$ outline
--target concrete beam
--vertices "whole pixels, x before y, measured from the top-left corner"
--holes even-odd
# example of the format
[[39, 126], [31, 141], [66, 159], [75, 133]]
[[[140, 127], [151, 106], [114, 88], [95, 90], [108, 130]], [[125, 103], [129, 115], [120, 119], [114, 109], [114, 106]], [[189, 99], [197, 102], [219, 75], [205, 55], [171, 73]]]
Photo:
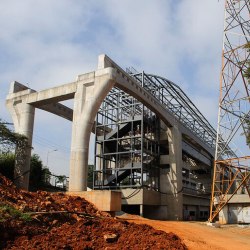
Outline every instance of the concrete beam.
[[190, 140], [194, 142], [206, 151], [211, 155], [214, 156], [215, 154], [215, 148], [210, 147], [208, 144], [207, 144], [200, 138], [195, 134], [194, 135], [193, 131], [186, 127], [179, 121], [178, 120], [178, 124], [179, 128], [183, 135], [185, 135], [186, 139]]
[[[237, 194], [233, 195], [233, 197], [228, 201], [228, 200], [232, 195], [228, 194], [230, 195], [225, 195], [225, 198], [224, 198], [227, 202], [228, 203], [237, 204], [241, 203], [239, 204], [250, 204], [250, 198], [248, 194]], [[215, 200], [215, 204], [218, 204], [218, 200], [216, 198]]]
[[[58, 103], [53, 103], [51, 104], [45, 105], [40, 107], [39, 109], [46, 111], [61, 117], [67, 120], [72, 121], [73, 121], [73, 109], [70, 108], [62, 104]], [[103, 132], [103, 130], [97, 128], [97, 129], [95, 132], [95, 125], [96, 127], [95, 120], [91, 132], [94, 133], [96, 132], [98, 134], [96, 135], [101, 135]]]
[[38, 107], [51, 103], [53, 103], [68, 100], [74, 98], [74, 95], [76, 91], [76, 83], [78, 82], [72, 82], [74, 83], [70, 83], [60, 86], [41, 91], [30, 94], [26, 97], [26, 102], [30, 104], [32, 104], [37, 107]]
[[39, 109], [46, 111], [61, 117], [67, 120], [72, 121], [73, 119], [73, 110], [62, 104], [58, 103], [50, 103], [52, 104], [47, 104], [39, 107]]
[[195, 148], [191, 146], [191, 145], [184, 141], [182, 141], [182, 150], [184, 151], [191, 156], [201, 162], [210, 167], [212, 167], [212, 159], [210, 156], [210, 159], [208, 158], [200, 152]]

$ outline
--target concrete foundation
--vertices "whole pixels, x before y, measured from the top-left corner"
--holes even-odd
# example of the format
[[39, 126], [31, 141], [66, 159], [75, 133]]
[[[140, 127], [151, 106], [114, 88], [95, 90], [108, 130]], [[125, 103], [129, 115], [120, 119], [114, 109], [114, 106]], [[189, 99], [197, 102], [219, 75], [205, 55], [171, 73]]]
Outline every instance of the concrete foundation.
[[232, 199], [223, 208], [219, 213], [219, 223], [222, 224], [228, 224], [245, 223], [249, 223], [250, 225], [250, 200], [248, 195], [246, 194], [237, 194], [232, 197]]
[[[148, 190], [145, 188], [140, 189], [136, 190], [131, 188], [126, 188], [128, 189], [121, 189], [122, 197], [122, 205], [125, 206], [131, 206], [130, 212], [128, 207], [129, 212], [133, 213], [133, 207], [134, 209], [136, 214], [139, 214], [144, 217], [153, 219], [166, 220], [168, 219], [168, 210], [167, 201], [165, 200], [161, 201], [161, 194], [158, 192], [150, 190]], [[135, 205], [139, 207], [136, 209]]]
[[108, 212], [117, 212], [121, 211], [121, 193], [116, 191], [112, 191], [106, 190], [102, 191], [96, 190], [95, 191], [91, 191], [73, 192], [67, 192], [67, 195], [76, 196], [82, 197], [94, 205], [98, 210]]

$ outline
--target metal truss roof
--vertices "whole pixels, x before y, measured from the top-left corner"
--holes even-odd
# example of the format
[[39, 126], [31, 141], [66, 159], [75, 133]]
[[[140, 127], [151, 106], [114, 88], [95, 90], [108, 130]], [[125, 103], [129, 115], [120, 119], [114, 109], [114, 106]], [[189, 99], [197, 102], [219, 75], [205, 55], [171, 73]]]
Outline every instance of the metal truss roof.
[[[190, 130], [198, 137], [213, 149], [215, 148], [216, 136], [216, 131], [193, 103], [187, 96], [179, 86], [169, 80], [159, 76], [151, 74], [141, 73], [137, 73], [127, 70], [130, 75], [136, 79], [140, 84], [160, 101], [165, 107], [168, 110], [187, 128]], [[236, 155], [230, 150], [232, 157]]]

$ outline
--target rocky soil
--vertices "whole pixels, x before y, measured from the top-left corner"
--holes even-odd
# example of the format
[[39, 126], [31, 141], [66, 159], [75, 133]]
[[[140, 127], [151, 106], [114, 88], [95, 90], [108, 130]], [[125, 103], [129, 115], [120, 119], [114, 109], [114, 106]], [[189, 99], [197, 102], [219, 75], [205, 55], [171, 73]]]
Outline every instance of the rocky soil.
[[139, 225], [134, 223], [130, 223], [125, 220], [110, 217], [109, 214], [98, 211], [95, 207], [84, 199], [79, 197], [68, 196], [62, 193], [51, 193], [40, 191], [33, 193], [17, 189], [11, 181], [0, 175], [0, 249], [99, 249], [107, 249], [105, 250], [117, 249], [188, 249], [177, 235], [157, 230], [148, 225]]

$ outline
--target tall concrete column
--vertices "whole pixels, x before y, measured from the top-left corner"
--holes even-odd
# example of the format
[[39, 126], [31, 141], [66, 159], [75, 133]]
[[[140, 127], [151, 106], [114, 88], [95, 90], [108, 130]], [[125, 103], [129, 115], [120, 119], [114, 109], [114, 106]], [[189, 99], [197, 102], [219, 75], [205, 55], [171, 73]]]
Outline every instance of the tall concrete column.
[[168, 195], [166, 195], [168, 207], [168, 219], [173, 220], [183, 220], [183, 205], [182, 182], [182, 135], [177, 126], [170, 127], [172, 128], [167, 128], [167, 134], [169, 146], [169, 162], [170, 168], [169, 172], [166, 176], [166, 185], [168, 185]]
[[[72, 128], [71, 158], [70, 159], [70, 174], [69, 191], [72, 192], [84, 191], [87, 190], [88, 161], [89, 141], [96, 114], [103, 100], [112, 88], [115, 82], [112, 79], [112, 74], [113, 72], [111, 68], [108, 68], [96, 71], [93, 82], [91, 83], [84, 84], [80, 82], [77, 84], [77, 88], [74, 99], [73, 121]], [[90, 74], [89, 77], [93, 79], [93, 75]]]
[[[27, 148], [22, 151], [20, 155], [17, 153], [15, 165], [14, 175], [15, 181], [16, 186], [23, 189], [28, 190], [29, 185], [30, 167], [31, 152], [32, 146], [33, 128], [34, 124], [35, 108], [31, 105], [24, 102], [20, 100], [11, 99], [6, 101], [6, 105], [8, 109], [11, 114], [14, 124], [15, 132], [20, 134], [26, 136], [28, 140]], [[17, 148], [17, 152], [20, 151]]]

